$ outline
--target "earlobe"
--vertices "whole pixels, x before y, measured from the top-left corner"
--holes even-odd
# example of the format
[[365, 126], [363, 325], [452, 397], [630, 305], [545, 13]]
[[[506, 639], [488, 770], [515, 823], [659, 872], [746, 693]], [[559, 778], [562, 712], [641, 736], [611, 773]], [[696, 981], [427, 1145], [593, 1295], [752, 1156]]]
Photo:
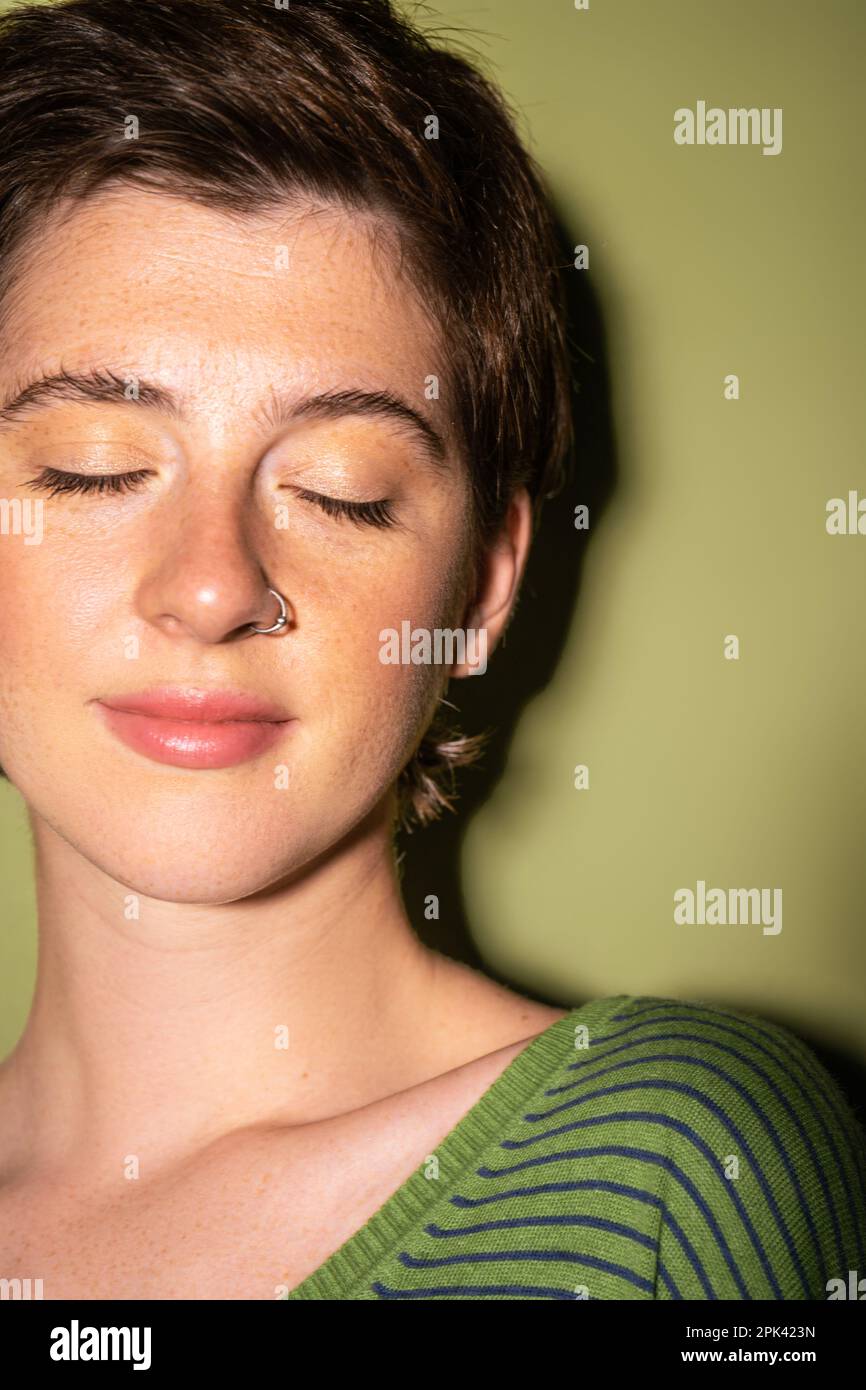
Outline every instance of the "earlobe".
[[487, 660], [504, 633], [515, 604], [523, 576], [530, 547], [532, 527], [532, 504], [527, 490], [522, 486], [512, 496], [499, 533], [486, 549], [481, 563], [478, 589], [466, 619], [465, 639], [467, 660], [454, 665], [451, 677], [459, 679], [486, 671]]

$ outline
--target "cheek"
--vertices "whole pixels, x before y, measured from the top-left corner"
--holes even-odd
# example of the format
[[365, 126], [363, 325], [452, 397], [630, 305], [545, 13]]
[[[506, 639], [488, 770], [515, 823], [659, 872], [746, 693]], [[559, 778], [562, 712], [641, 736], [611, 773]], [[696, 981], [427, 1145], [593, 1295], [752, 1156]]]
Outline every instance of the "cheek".
[[13, 547], [8, 538], [3, 538], [3, 548], [0, 554], [0, 588], [3, 598], [0, 608], [0, 711], [3, 732], [18, 725], [26, 712], [31, 718], [35, 709], [42, 706], [32, 698], [44, 688], [51, 674], [53, 653], [55, 675], [58, 654], [62, 665], [62, 645], [58, 653], [56, 645], [60, 636], [60, 607], [54, 585], [48, 581], [45, 571], [44, 556], [33, 548], [28, 552], [17, 538]]
[[50, 544], [47, 536], [40, 545], [15, 554], [4, 553], [0, 559], [0, 588], [4, 599], [0, 607], [0, 652], [4, 673], [25, 684], [29, 678], [54, 680], [71, 667], [80, 671], [102, 632], [110, 629], [110, 620], [117, 607], [118, 567], [96, 548], [86, 551]]
[[[307, 637], [306, 658], [299, 661], [299, 669], [315, 667], [310, 686], [325, 695], [319, 710], [310, 710], [313, 721], [339, 744], [356, 743], [371, 772], [374, 765], [394, 764], [399, 772], [430, 720], [448, 679], [448, 669], [440, 663], [412, 660], [412, 643], [404, 641], [406, 632], [452, 628], [462, 620], [466, 578], [465, 560], [446, 553], [437, 567], [420, 561], [379, 576], [375, 585], [348, 584], [338, 604], [327, 601], [327, 614], [319, 607], [319, 635]], [[314, 622], [315, 604], [311, 599], [310, 620]]]
[[100, 581], [93, 575], [94, 561], [77, 558], [45, 535], [39, 545], [25, 546], [16, 538], [13, 546], [5, 536], [0, 551], [0, 695], [0, 765], [9, 768], [46, 762], [57, 768], [70, 751], [75, 725], [69, 702], [71, 695], [81, 690], [83, 699], [92, 692], [81, 687], [99, 644], [99, 635], [105, 616], [105, 594], [96, 605], [93, 597], [100, 594]]
[[103, 537], [69, 535], [59, 525], [48, 504], [44, 513], [45, 532], [38, 544], [26, 545], [16, 540], [15, 550], [0, 552], [0, 585], [4, 599], [0, 616], [0, 636], [14, 638], [6, 618], [26, 618], [26, 626], [35, 630], [60, 631], [65, 635], [61, 647], [84, 647], [92, 641], [93, 630], [116, 614], [123, 587], [122, 574], [129, 555], [129, 546], [122, 548]]

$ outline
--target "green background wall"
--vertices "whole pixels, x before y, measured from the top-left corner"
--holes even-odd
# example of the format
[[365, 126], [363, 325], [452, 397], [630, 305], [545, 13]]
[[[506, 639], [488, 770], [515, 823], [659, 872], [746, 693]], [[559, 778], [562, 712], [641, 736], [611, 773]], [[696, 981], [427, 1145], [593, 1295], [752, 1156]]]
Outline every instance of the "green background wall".
[[[866, 8], [860, 0], [591, 0], [589, 12], [576, 12], [572, 0], [438, 0], [438, 15], [462, 30], [514, 105], [573, 239], [590, 245], [590, 274], [608, 334], [619, 474], [616, 491], [589, 548], [580, 599], [555, 679], [523, 712], [504, 775], [465, 837], [462, 870], [468, 912], [479, 947], [493, 965], [566, 999], [622, 992], [690, 995], [778, 1017], [866, 1060], [866, 857], [863, 853], [866, 678], [863, 607], [866, 536], [829, 537], [824, 526], [827, 499], [866, 487], [864, 452], [863, 248]], [[29, 840], [17, 793], [1, 785], [0, 1053], [12, 1046], [24, 1024], [36, 955]], [[783, 152], [768, 158], [755, 146], [677, 147], [672, 112], [700, 100], [716, 106], [783, 107]], [[783, 930], [766, 936], [758, 925], [682, 927], [673, 922], [673, 892], [702, 878], [710, 885], [783, 888]], [[731, 632], [741, 639], [740, 661], [724, 660], [722, 639]], [[740, 400], [724, 400], [723, 378], [740, 376]], [[589, 790], [573, 789], [576, 763], [590, 766]]]

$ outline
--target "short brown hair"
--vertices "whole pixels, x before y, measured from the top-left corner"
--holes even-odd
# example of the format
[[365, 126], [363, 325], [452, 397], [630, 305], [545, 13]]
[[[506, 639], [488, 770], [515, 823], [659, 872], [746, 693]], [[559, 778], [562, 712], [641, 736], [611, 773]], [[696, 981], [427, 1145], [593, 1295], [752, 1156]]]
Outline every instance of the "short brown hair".
[[[543, 499], [559, 489], [572, 438], [561, 258], [551, 211], [533, 160], [524, 148], [502, 97], [466, 58], [438, 46], [399, 15], [385, 0], [235, 0], [62, 0], [18, 6], [0, 18], [0, 297], [10, 289], [17, 258], [41, 219], [61, 198], [83, 199], [101, 187], [118, 184], [168, 192], [229, 213], [266, 212], [297, 191], [386, 212], [397, 226], [410, 270], [428, 294], [449, 346], [449, 400], [472, 482], [474, 554], [496, 533], [514, 490], [525, 484], [533, 500], [535, 526]], [[439, 714], [421, 739], [398, 784], [404, 824], [429, 821], [450, 803], [454, 768], [474, 758], [480, 741], [455, 734]], [[123, 139], [123, 120], [132, 112], [139, 118], [139, 139]]]

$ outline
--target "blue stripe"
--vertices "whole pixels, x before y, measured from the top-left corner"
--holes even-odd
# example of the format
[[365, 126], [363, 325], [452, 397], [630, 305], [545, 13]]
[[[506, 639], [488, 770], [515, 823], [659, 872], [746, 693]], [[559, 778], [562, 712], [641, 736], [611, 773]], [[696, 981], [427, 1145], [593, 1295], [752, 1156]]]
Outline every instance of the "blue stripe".
[[[657, 1270], [661, 1273], [676, 1299], [681, 1296], [672, 1277], [663, 1268], [656, 1239], [642, 1232], [606, 1218], [587, 1215], [539, 1214], [532, 1216], [505, 1218], [452, 1229], [443, 1228], [431, 1223], [425, 1227], [425, 1234], [437, 1238], [463, 1237], [497, 1230], [534, 1228], [540, 1226], [584, 1226], [606, 1231], [610, 1234], [631, 1240], [655, 1254]], [[457, 1262], [465, 1257], [446, 1257], [440, 1260], [428, 1257], [422, 1259], [410, 1256], [407, 1252], [400, 1252], [399, 1261], [409, 1267], [428, 1267]], [[548, 1249], [531, 1252], [532, 1257], [557, 1259], [559, 1252]], [[484, 1258], [512, 1259], [513, 1254], [500, 1252]]]
[[[526, 1188], [512, 1188], [501, 1192], [486, 1194], [477, 1198], [469, 1198], [455, 1194], [450, 1197], [450, 1202], [459, 1208], [471, 1208], [517, 1197], [543, 1195], [555, 1192], [590, 1190], [605, 1191], [641, 1202], [659, 1210], [664, 1223], [673, 1233], [690, 1262], [708, 1299], [716, 1299], [717, 1295], [694, 1247], [662, 1199], [655, 1193], [602, 1179], [588, 1179], [545, 1184], [539, 1184]], [[428, 1225], [427, 1230], [432, 1234], [440, 1234]]]
[[[594, 1080], [607, 1072], [658, 1062], [684, 1063], [702, 1068], [720, 1077], [742, 1096], [762, 1122], [785, 1166], [789, 1177], [797, 1193], [799, 1204], [808, 1225], [819, 1266], [824, 1263], [819, 1239], [812, 1213], [795, 1170], [775, 1127], [749, 1092], [732, 1076], [708, 1060], [688, 1054], [652, 1053], [640, 1057], [614, 1063], [589, 1077], [583, 1077], [547, 1091], [547, 1095], [553, 1095]], [[832, 1201], [826, 1179], [820, 1167], [814, 1148], [797, 1116], [776, 1086], [762, 1070], [758, 1069], [773, 1088], [793, 1119], [810, 1150], [814, 1165], [822, 1185], [827, 1206], [833, 1217], [840, 1266], [843, 1260], [841, 1232], [835, 1207]], [[542, 1114], [530, 1113], [523, 1117], [528, 1121], [545, 1118], [559, 1110], [567, 1108], [568, 1102]], [[738, 1057], [734, 1050], [720, 1044], [727, 1051]], [[743, 1058], [738, 1058], [748, 1065], [755, 1066]], [[670, 1036], [680, 1041], [678, 1034]], [[690, 1040], [701, 1042], [699, 1038]]]
[[[593, 1148], [568, 1150], [524, 1160], [506, 1169], [494, 1170], [484, 1167], [476, 1169], [478, 1176], [495, 1178], [527, 1168], [574, 1158], [583, 1159], [604, 1156], [632, 1158], [659, 1166], [684, 1188], [706, 1220], [726, 1261], [730, 1272], [744, 1300], [750, 1300], [751, 1296], [722, 1231], [713, 1212], [689, 1177], [669, 1158], [654, 1151], [648, 1151], [621, 1145], [611, 1145]], [[585, 1127], [594, 1121], [581, 1121], [576, 1127]], [[600, 1117], [594, 1123], [605, 1123], [609, 1117]]]
[[475, 1264], [520, 1261], [535, 1262], [556, 1260], [576, 1264], [601, 1271], [622, 1279], [645, 1292], [651, 1294], [655, 1291], [653, 1283], [627, 1266], [589, 1254], [581, 1254], [568, 1250], [531, 1250], [515, 1249], [498, 1251], [461, 1252], [453, 1255], [427, 1259], [413, 1257], [404, 1251], [399, 1257], [402, 1264], [411, 1269], [439, 1268], [464, 1264]]
[[473, 1286], [469, 1285], [441, 1286], [428, 1289], [393, 1289], [377, 1281], [369, 1286], [381, 1298], [406, 1299], [422, 1299], [440, 1297], [453, 1297], [478, 1299], [491, 1297], [544, 1298], [584, 1301], [580, 1296], [570, 1291], [541, 1286], [519, 1285], [514, 1284], [508, 1285]]
[[526, 1228], [540, 1226], [585, 1226], [605, 1231], [633, 1241], [651, 1251], [657, 1251], [657, 1241], [651, 1236], [634, 1228], [608, 1218], [586, 1214], [540, 1213], [536, 1215], [505, 1217], [452, 1229], [444, 1228], [430, 1222], [424, 1229], [427, 1234], [442, 1238], [458, 1237], [497, 1230]]
[[[834, 1095], [825, 1095], [825, 1078], [818, 1075], [814, 1068], [815, 1058], [805, 1047], [803, 1056], [794, 1053], [786, 1040], [776, 1038], [765, 1029], [749, 1023], [750, 1032], [742, 1032], [743, 1020], [736, 1015], [708, 1009], [709, 1019], [694, 1014], [644, 1020], [638, 1027], [681, 1022], [710, 1028], [715, 1027], [747, 1043], [761, 1052], [777, 1067], [797, 1090], [820, 1127], [827, 1143], [832, 1151], [840, 1181], [846, 1196], [850, 1220], [854, 1229], [859, 1229], [855, 1201], [848, 1177], [848, 1170], [841, 1157], [835, 1139], [817, 1105], [818, 1098], [828, 1106], [838, 1126], [849, 1139], [848, 1156], [853, 1160], [853, 1168], [860, 1192], [861, 1206], [866, 1204], [866, 1182], [863, 1177], [866, 1166], [866, 1136], [859, 1128], [852, 1132], [848, 1115], [836, 1105]], [[778, 1043], [807, 1075], [812, 1085], [808, 1090], [800, 1078], [774, 1053], [755, 1040], [754, 1032]], [[741, 1024], [741, 1030], [714, 1021], [716, 1017], [730, 1018]], [[638, 1046], [655, 1040], [660, 1035], [650, 1035], [623, 1046]], [[725, 1045], [708, 1036], [703, 1041], [721, 1047]], [[860, 1263], [866, 1264], [866, 1253], [861, 1246]], [[633, 1030], [629, 1027], [612, 1036], [619, 1037]], [[586, 1065], [587, 1061], [572, 1063], [571, 1067]], [[648, 1008], [636, 1012], [644, 1013], [651, 1012]], [[616, 1015], [617, 1020], [629, 1015]], [[598, 1039], [601, 1044], [609, 1039]]]
[[[762, 1052], [781, 1069], [796, 1087], [820, 1123], [826, 1138], [832, 1147], [841, 1173], [842, 1166], [833, 1135], [828, 1131], [815, 1103], [818, 1098], [829, 1108], [837, 1124], [847, 1136], [860, 1190], [861, 1202], [866, 1203], [866, 1136], [856, 1120], [854, 1129], [848, 1111], [836, 1103], [837, 1092], [825, 1093], [827, 1071], [819, 1074], [816, 1056], [794, 1034], [788, 1038], [773, 1033], [751, 1020], [745, 1020], [739, 1015], [708, 1006], [694, 1005], [692, 1014], [645, 1020], [647, 1024], [683, 1022], [699, 1026], [715, 1027], [747, 1042]], [[754, 1040], [754, 1033], [779, 1046], [811, 1081], [811, 1090], [805, 1089], [802, 1083], [777, 1055]], [[660, 1008], [678, 1004], [676, 1000], [660, 1004], [653, 1004], [630, 1015], [624, 1014], [612, 1016], [616, 1021], [655, 1011]], [[714, 1020], [725, 1018], [740, 1024], [739, 1030]], [[696, 1013], [700, 1008], [710, 1017], [701, 1017]], [[749, 1029], [748, 1034], [741, 1031], [744, 1027]], [[626, 1029], [615, 1037], [632, 1030]], [[678, 1007], [684, 1007], [681, 1000]]]
[[[649, 1079], [604, 1088], [568, 1102], [562, 1108], [570, 1108], [600, 1097], [628, 1091], [663, 1090], [687, 1095], [700, 1102], [723, 1123], [748, 1156], [754, 1173], [772, 1210], [801, 1280], [804, 1293], [809, 1298], [810, 1288], [797, 1251], [769, 1185], [747, 1139], [716, 1103], [693, 1087], [679, 1082]], [[778, 1290], [777, 1297], [782, 1297], [769, 1261], [745, 1207], [735, 1190], [733, 1183], [725, 1178], [723, 1166], [711, 1149], [691, 1126], [673, 1116], [657, 1114], [653, 1112], [633, 1112], [657, 1123], [675, 1129], [689, 1139], [715, 1170], [736, 1206], [772, 1285]], [[524, 1140], [504, 1140], [501, 1147], [518, 1148], [542, 1138], [566, 1132], [575, 1125], [565, 1125]], [[614, 1117], [598, 1117], [601, 1122]], [[630, 1118], [626, 1111], [621, 1118]]]

